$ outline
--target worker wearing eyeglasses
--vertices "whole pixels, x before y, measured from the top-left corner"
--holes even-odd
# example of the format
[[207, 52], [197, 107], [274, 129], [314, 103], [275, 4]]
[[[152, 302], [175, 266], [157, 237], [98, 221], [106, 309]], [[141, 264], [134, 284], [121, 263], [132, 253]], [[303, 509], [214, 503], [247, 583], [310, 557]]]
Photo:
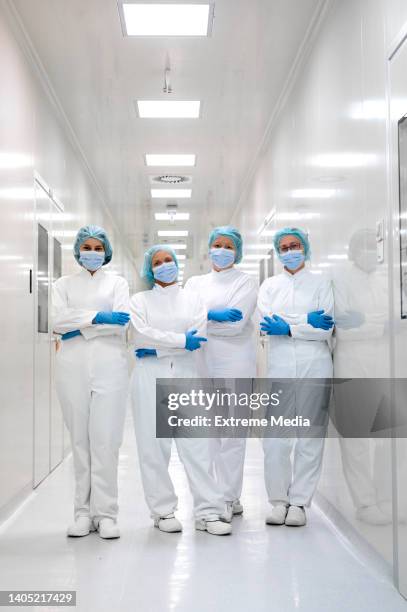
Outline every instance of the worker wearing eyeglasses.
[[[299, 228], [284, 228], [274, 235], [274, 249], [284, 268], [282, 273], [266, 279], [260, 287], [258, 298], [258, 309], [263, 319], [260, 324], [261, 331], [269, 336], [267, 360], [267, 373], [269, 378], [296, 379], [299, 384], [288, 383], [287, 388], [293, 399], [284, 407], [292, 413], [284, 416], [309, 415], [320, 422], [326, 417], [331, 384], [317, 384], [315, 380], [309, 383], [306, 379], [330, 380], [332, 376], [332, 359], [329, 342], [334, 324], [333, 315], [334, 302], [331, 282], [320, 275], [311, 273], [306, 263], [310, 258], [310, 246], [307, 234]], [[306, 524], [305, 508], [309, 506], [316, 488], [321, 468], [324, 440], [324, 435], [306, 438], [301, 432], [300, 437], [264, 437], [263, 441], [266, 487], [269, 500], [273, 507], [266, 519], [266, 524], [279, 525], [301, 526]], [[294, 446], [293, 463], [290, 456]]]

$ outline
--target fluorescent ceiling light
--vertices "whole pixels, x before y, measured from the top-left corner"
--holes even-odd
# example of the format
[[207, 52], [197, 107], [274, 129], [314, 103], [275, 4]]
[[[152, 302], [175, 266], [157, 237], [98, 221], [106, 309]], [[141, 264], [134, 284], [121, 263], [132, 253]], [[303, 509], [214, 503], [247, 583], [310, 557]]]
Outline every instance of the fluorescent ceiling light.
[[184, 260], [186, 259], [186, 255], [184, 254], [178, 254], [177, 252], [177, 257], [178, 261], [180, 260]]
[[245, 249], [269, 249], [273, 248], [273, 244], [269, 243], [259, 243], [255, 244], [250, 244], [246, 245]]
[[125, 33], [130, 36], [207, 36], [209, 31], [210, 4], [187, 4], [167, 3], [163, 4], [157, 3], [130, 3], [122, 2], [122, 6], [125, 30]]
[[196, 154], [146, 154], [146, 166], [194, 166], [196, 162]]
[[309, 220], [321, 217], [320, 213], [308, 212], [289, 212], [287, 213], [278, 213], [275, 217], [279, 220], [292, 221], [305, 220]]
[[182, 213], [176, 212], [175, 214], [173, 213], [155, 213], [155, 220], [158, 221], [188, 221], [190, 218], [190, 213]]
[[190, 189], [151, 189], [151, 198], [173, 198], [178, 199], [185, 198], [191, 198], [192, 190]]
[[184, 250], [188, 247], [186, 246], [188, 245], [179, 243], [173, 244], [169, 244], [165, 243], [166, 246], [171, 248], [174, 250]]
[[189, 234], [188, 230], [160, 230], [157, 232], [158, 236], [167, 237], [185, 237]]
[[252, 254], [246, 255], [245, 254], [243, 263], [246, 263], [246, 260], [257, 260], [259, 261], [265, 259], [270, 259], [270, 255], [262, 254], [258, 253], [260, 254]]
[[199, 118], [200, 114], [200, 101], [169, 101], [165, 100], [151, 101], [142, 101], [137, 101], [138, 111], [140, 118]]
[[8, 152], [0, 152], [0, 169], [14, 169], [27, 167], [31, 167], [33, 164], [32, 157], [25, 154], [20, 153]]

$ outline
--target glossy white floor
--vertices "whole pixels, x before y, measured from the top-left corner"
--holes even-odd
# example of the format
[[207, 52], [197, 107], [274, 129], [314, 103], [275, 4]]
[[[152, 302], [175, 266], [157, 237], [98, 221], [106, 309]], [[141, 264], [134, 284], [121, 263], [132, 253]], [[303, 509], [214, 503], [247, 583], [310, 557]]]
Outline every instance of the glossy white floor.
[[392, 586], [390, 577], [380, 572], [376, 564], [337, 532], [316, 507], [309, 514], [309, 524], [304, 528], [266, 527], [264, 523], [266, 501], [262, 477], [262, 454], [257, 440], [250, 441], [247, 458], [243, 500], [245, 508], [244, 518], [234, 518], [234, 536], [221, 538], [195, 531], [191, 517], [191, 503], [182, 468], [175, 456], [171, 468], [180, 498], [180, 517], [185, 525], [183, 534], [164, 534], [153, 528], [143, 499], [130, 418], [127, 424], [120, 466], [121, 514], [122, 539], [114, 541], [103, 541], [95, 534], [79, 539], [65, 538], [65, 528], [71, 517], [72, 467], [70, 458], [48, 478], [10, 520], [0, 527], [0, 590], [21, 589], [27, 590], [70, 589], [77, 590], [77, 610], [81, 612], [124, 612], [128, 610], [142, 612], [214, 612], [227, 610], [278, 611], [340, 612], [407, 611], [407, 603]]

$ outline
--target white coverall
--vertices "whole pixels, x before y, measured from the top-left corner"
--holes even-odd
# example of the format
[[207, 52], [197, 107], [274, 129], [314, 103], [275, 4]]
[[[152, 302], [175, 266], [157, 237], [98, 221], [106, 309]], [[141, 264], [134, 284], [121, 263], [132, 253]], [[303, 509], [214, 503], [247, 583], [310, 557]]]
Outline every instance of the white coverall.
[[[168, 470], [171, 454], [172, 438], [156, 438], [156, 418], [155, 387], [157, 378], [194, 378], [198, 376], [195, 352], [185, 350], [186, 332], [194, 329], [198, 330], [197, 336], [206, 336], [206, 311], [198, 295], [175, 284], [165, 287], [155, 284], [153, 289], [135, 294], [130, 301], [131, 322], [134, 328], [134, 348], [148, 348], [157, 350], [157, 356], [137, 357], [132, 376], [131, 389], [133, 412], [141, 475], [147, 504], [153, 518], [167, 517], [177, 509], [177, 498]], [[224, 503], [216, 482], [211, 473], [211, 453], [208, 439], [175, 438], [178, 454], [184, 466], [194, 501], [195, 519], [216, 520], [224, 511]]]
[[[218, 272], [214, 270], [207, 274], [190, 278], [186, 284], [186, 288], [198, 292], [205, 303], [207, 311], [212, 309], [235, 308], [242, 311], [243, 320], [235, 322], [218, 322], [210, 320], [207, 326], [208, 341], [205, 345], [199, 358], [200, 372], [203, 377], [231, 379], [254, 378], [256, 374], [256, 340], [253, 324], [251, 319], [256, 306], [258, 287], [254, 279], [240, 270], [232, 268]], [[216, 477], [226, 502], [239, 500], [242, 490], [246, 438], [212, 438], [212, 443], [214, 466]]]
[[61, 342], [56, 357], [56, 387], [65, 422], [70, 434], [75, 474], [76, 490], [74, 507], [75, 519], [81, 516], [89, 516], [97, 522], [106, 517], [115, 520], [118, 512], [118, 500], [117, 473], [119, 450], [122, 441], [128, 388], [128, 365], [125, 339], [126, 327], [115, 325], [93, 325], [92, 321], [99, 311], [129, 311], [129, 290], [127, 281], [121, 277], [107, 273], [100, 269], [92, 275], [84, 268], [79, 273], [57, 279], [53, 287], [53, 330], [57, 335], [80, 329], [81, 335]]
[[[268, 377], [273, 378], [318, 378], [327, 379], [332, 378], [332, 358], [329, 343], [333, 330], [317, 329], [307, 323], [307, 314], [312, 311], [321, 310], [332, 316], [334, 307], [332, 286], [330, 281], [304, 268], [293, 275], [285, 270], [280, 274], [267, 279], [261, 285], [258, 298], [258, 309], [262, 317], [276, 314], [280, 316], [290, 325], [291, 336], [268, 336]], [[309, 506], [316, 488], [321, 468], [324, 443], [324, 436], [311, 438], [300, 437], [295, 440], [291, 438], [263, 438], [263, 446], [265, 457], [265, 482], [269, 500], [273, 504], [280, 502], [301, 506]], [[312, 406], [307, 406], [314, 414], [327, 408], [326, 388], [319, 398], [313, 398]], [[307, 411], [307, 407], [301, 405], [297, 407], [299, 415]], [[295, 441], [294, 462], [292, 467], [290, 455]]]

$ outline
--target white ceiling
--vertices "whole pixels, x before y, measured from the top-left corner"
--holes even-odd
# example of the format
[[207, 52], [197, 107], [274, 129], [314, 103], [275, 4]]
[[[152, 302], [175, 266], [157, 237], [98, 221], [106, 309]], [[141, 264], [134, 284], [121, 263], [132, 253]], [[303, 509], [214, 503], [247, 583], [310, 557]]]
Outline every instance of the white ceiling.
[[[149, 245], [157, 241], [156, 230], [169, 228], [167, 223], [154, 221], [154, 211], [164, 211], [166, 201], [149, 199], [150, 175], [179, 172], [192, 175], [193, 196], [191, 200], [179, 200], [179, 209], [191, 211], [191, 222], [177, 224], [177, 228], [191, 230], [187, 256], [197, 261], [204, 252], [208, 232], [211, 227], [228, 222], [237, 203], [243, 182], [265, 130], [268, 121], [319, 0], [216, 0], [213, 33], [209, 38], [133, 38], [123, 37], [116, 0], [13, 0], [110, 206], [120, 229], [137, 258], [144, 249], [143, 236]], [[134, 104], [135, 99], [159, 99], [165, 97], [162, 91], [164, 68], [168, 57], [171, 63], [173, 92], [171, 99], [202, 100], [201, 118], [197, 120], [138, 119]], [[143, 156], [147, 153], [197, 153], [197, 165], [193, 168], [146, 168]], [[188, 264], [187, 273], [199, 270], [197, 266]]]

